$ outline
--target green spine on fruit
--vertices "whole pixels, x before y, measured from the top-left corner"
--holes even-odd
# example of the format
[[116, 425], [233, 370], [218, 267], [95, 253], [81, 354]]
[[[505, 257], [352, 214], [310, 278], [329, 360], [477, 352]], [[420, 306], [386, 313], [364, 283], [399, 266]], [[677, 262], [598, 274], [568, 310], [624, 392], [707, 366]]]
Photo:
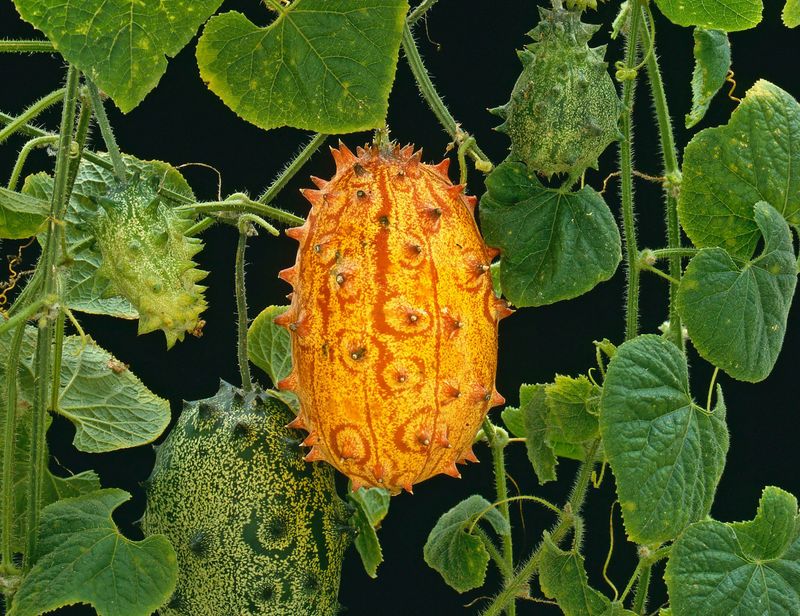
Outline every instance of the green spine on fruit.
[[193, 223], [192, 214], [182, 214], [162, 202], [157, 191], [158, 179], [134, 176], [124, 185], [112, 188], [106, 195], [95, 199], [98, 206], [98, 217], [94, 223], [97, 246], [102, 256], [102, 264], [97, 273], [111, 281], [110, 293], [126, 297], [139, 313], [139, 335], [160, 329], [165, 333], [168, 348], [178, 340], [183, 340], [186, 332], [198, 335], [204, 323], [199, 317], [207, 306], [203, 293], [206, 287], [196, 283], [207, 276], [207, 272], [200, 270], [192, 259], [203, 247], [201, 239], [185, 236], [186, 232]]
[[158, 448], [153, 473], [146, 482], [147, 506], [142, 522], [146, 535], [161, 533], [169, 538], [178, 555], [179, 575], [177, 590], [167, 607], [160, 609], [161, 616], [330, 616], [339, 610], [337, 598], [344, 552], [352, 538], [347, 507], [336, 493], [332, 467], [304, 463], [300, 446], [302, 434], [285, 427], [295, 414], [283, 403], [263, 392], [245, 393], [223, 382], [217, 394], [209, 399], [186, 403], [180, 418], [163, 445]]
[[506, 120], [496, 129], [508, 134], [511, 140], [511, 158], [522, 162], [541, 175], [568, 174], [575, 179], [589, 167], [597, 168], [599, 155], [614, 141], [621, 137], [618, 125], [622, 106], [604, 59], [605, 46], [590, 49], [588, 42], [599, 27], [581, 22], [580, 11], [566, 10], [558, 1], [552, 10], [540, 8], [541, 21], [528, 35], [534, 40], [518, 53], [523, 65], [523, 71], [515, 85], [508, 103], [492, 111]]

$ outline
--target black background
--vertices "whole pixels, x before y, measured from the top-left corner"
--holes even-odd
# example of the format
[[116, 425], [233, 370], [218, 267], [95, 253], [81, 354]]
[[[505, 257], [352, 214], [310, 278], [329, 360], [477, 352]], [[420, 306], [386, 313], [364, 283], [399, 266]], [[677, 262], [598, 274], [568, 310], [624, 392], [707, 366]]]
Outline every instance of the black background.
[[[223, 172], [222, 194], [240, 190], [257, 196], [308, 137], [289, 128], [265, 132], [239, 119], [202, 85], [196, 66], [193, 41], [171, 63], [158, 88], [135, 110], [123, 117], [115, 108], [110, 113], [122, 150], [144, 159], [155, 158], [173, 163], [204, 162]], [[452, 112], [496, 163], [506, 156], [507, 138], [491, 129], [498, 121], [485, 110], [505, 102], [521, 68], [514, 52], [526, 42], [525, 33], [537, 22], [535, 3], [529, 0], [495, 2], [441, 1], [416, 31], [422, 54]], [[490, 566], [486, 589], [458, 595], [421, 558], [425, 538], [439, 516], [462, 499], [476, 492], [493, 499], [490, 457], [486, 447], [475, 448], [483, 463], [465, 468], [462, 481], [437, 477], [392, 500], [391, 511], [380, 532], [385, 560], [375, 581], [366, 576], [354, 549], [347, 553], [339, 599], [352, 616], [477, 613], [482, 597], [499, 589], [499, 579]], [[799, 305], [790, 316], [784, 350], [772, 375], [763, 384], [743, 384], [720, 374], [727, 404], [732, 448], [711, 514], [724, 521], [752, 518], [762, 487], [774, 484], [800, 495], [798, 467], [797, 367], [800, 356]], [[123, 361], [157, 394], [169, 398], [177, 414], [181, 400], [212, 396], [220, 378], [239, 383], [235, 354], [235, 315], [232, 285], [235, 232], [230, 226], [205, 232], [206, 248], [199, 256], [202, 268], [210, 270], [206, 334], [200, 339], [188, 338], [167, 353], [161, 332], [136, 337], [136, 323], [101, 317], [81, 317], [86, 329], [102, 345]], [[623, 267], [613, 279], [581, 298], [543, 308], [522, 310], [502, 323], [497, 389], [516, 405], [520, 383], [550, 382], [555, 374], [579, 374], [595, 364], [592, 340], [607, 337], [618, 343], [623, 335]], [[755, 30], [731, 35], [739, 97], [759, 78], [767, 78], [796, 96], [800, 96], [800, 35], [780, 23], [781, 1], [767, 0], [763, 23]], [[118, 510], [117, 520], [129, 537], [141, 536], [133, 524], [145, 507], [139, 483], [148, 475], [154, 458], [150, 447], [99, 455], [77, 454], [70, 445], [74, 429], [58, 418], [50, 431], [50, 445], [60, 467], [75, 472], [95, 468], [106, 486], [119, 486], [133, 493], [133, 500]], [[423, 147], [426, 162], [439, 162], [449, 141], [419, 95], [402, 57], [390, 101], [389, 121], [394, 139]], [[14, 114], [63, 82], [64, 67], [59, 57], [40, 54], [28, 56], [0, 56], [0, 110]], [[683, 129], [683, 116], [689, 110], [692, 45], [691, 30], [674, 26], [658, 16], [657, 39], [679, 146], [683, 147], [692, 135]], [[262, 236], [252, 241], [248, 256], [248, 292], [251, 318], [267, 305], [282, 303], [289, 288], [275, 275], [294, 261], [294, 241]], [[607, 591], [600, 574], [609, 543], [609, 507], [614, 498], [613, 478], [608, 474], [600, 489], [591, 489], [587, 504], [586, 562], [593, 585]], [[636, 114], [636, 169], [657, 176], [661, 171], [659, 148], [645, 82], [638, 91]], [[537, 486], [521, 444], [510, 445], [508, 471], [523, 491], [562, 501], [571, 484], [576, 464], [561, 461], [558, 485]], [[637, 206], [641, 248], [664, 246], [663, 207], [659, 188], [637, 180]], [[298, 191], [312, 174], [327, 178], [334, 171], [331, 156], [322, 148], [275, 202], [302, 215], [308, 208]], [[666, 317], [666, 284], [644, 273], [641, 304], [642, 332], [654, 332]], [[524, 525], [516, 522], [516, 553], [527, 554], [552, 518], [528, 503], [523, 507]], [[635, 565], [635, 549], [626, 543], [618, 514], [614, 524], [617, 542], [609, 574], [622, 590]], [[35, 31], [20, 21], [10, 0], [0, 0], [0, 38], [33, 36]], [[200, 199], [216, 198], [216, 176], [208, 170], [188, 168], [185, 173]], [[712, 369], [690, 350], [694, 396], [704, 401]], [[700, 128], [726, 122], [735, 104], [720, 94]], [[23, 138], [19, 136], [0, 148], [0, 181], [5, 182]], [[229, 0], [221, 10], [241, 10], [262, 25], [270, 18], [256, 2]], [[615, 169], [617, 153], [613, 146], [601, 161], [601, 171], [587, 173], [587, 182], [599, 190], [604, 176]], [[27, 171], [51, 170], [53, 161], [42, 151], [31, 157]], [[557, 614], [556, 607], [520, 602], [519, 614]], [[619, 2], [611, 2], [587, 20], [609, 25]], [[619, 215], [618, 184], [613, 180], [607, 196], [613, 211]], [[472, 171], [469, 191], [480, 196], [483, 190], [481, 173]], [[659, 568], [652, 609], [666, 599]], [[367, 133], [343, 137], [352, 148], [370, 139]], [[57, 128], [58, 109], [41, 116], [43, 124]], [[609, 61], [621, 58], [621, 41], [610, 42]], [[609, 42], [607, 25], [595, 37], [594, 44]], [[91, 609], [74, 607], [58, 613], [89, 614]], [[2, 253], [14, 252], [8, 243]]]

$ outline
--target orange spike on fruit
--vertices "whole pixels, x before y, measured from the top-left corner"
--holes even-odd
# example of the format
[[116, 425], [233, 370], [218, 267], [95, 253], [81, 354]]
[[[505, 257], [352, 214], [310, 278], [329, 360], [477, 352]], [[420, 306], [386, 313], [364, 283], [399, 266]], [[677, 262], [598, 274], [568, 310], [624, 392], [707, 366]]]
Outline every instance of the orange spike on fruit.
[[469, 195], [464, 197], [464, 201], [470, 213], [473, 215], [478, 201], [477, 197], [473, 195]]
[[499, 256], [501, 251], [498, 249], [493, 247], [489, 247], [488, 245], [484, 248], [486, 248], [486, 252], [490, 260], [494, 260], [497, 256]]
[[[381, 485], [394, 494], [441, 472], [459, 477], [454, 465], [454, 453], [467, 451], [488, 408], [492, 389], [482, 388], [480, 404], [472, 400], [473, 383], [492, 384], [496, 375], [498, 312], [489, 275], [476, 275], [478, 266], [485, 263], [486, 248], [470, 208], [475, 199], [463, 196], [463, 186], [454, 186], [447, 177], [449, 159], [434, 166], [421, 163], [421, 153], [412, 147], [368, 146], [353, 153], [344, 145], [332, 150], [337, 172], [331, 181], [313, 180], [324, 192], [325, 206], [316, 209], [305, 225], [287, 233], [300, 241], [293, 274], [283, 274], [295, 284], [289, 315], [282, 320], [291, 331], [293, 374], [286, 383], [297, 393], [305, 425], [316, 435], [309, 457], [327, 461], [349, 477], [354, 487]], [[476, 268], [464, 267], [468, 254], [475, 260]]]
[[492, 394], [490, 401], [490, 408], [502, 405], [506, 402], [505, 398], [495, 389]]
[[461, 479], [461, 474], [456, 465], [455, 462], [452, 462], [444, 468], [441, 472], [454, 478]]
[[286, 327], [295, 320], [295, 314], [293, 309], [289, 308], [288, 310], [282, 313], [273, 319], [273, 323], [279, 326]]
[[494, 303], [494, 307], [498, 320], [501, 320], [509, 316], [515, 312], [514, 310], [510, 308], [508, 302], [501, 299], [497, 299]]
[[278, 382], [277, 385], [278, 389], [282, 391], [296, 391], [298, 384], [297, 376], [295, 372], [292, 372], [286, 377]]
[[302, 416], [303, 415], [297, 415], [293, 420], [286, 425], [286, 428], [291, 429], [296, 429], [307, 430], [307, 426]]
[[314, 446], [304, 458], [305, 462], [314, 462], [321, 461], [325, 460], [325, 456], [319, 447]]
[[461, 455], [463, 460], [475, 463], [479, 463], [479, 459], [476, 456], [471, 446]]
[[285, 232], [287, 236], [298, 241], [302, 241], [307, 235], [308, 229], [305, 224], [298, 227], [288, 228]]
[[278, 277], [291, 285], [294, 285], [296, 274], [296, 270], [293, 266], [282, 270], [278, 272]]
[[413, 493], [412, 484], [408, 483], [407, 483], [402, 486], [402, 489], [409, 493], [413, 495]]
[[302, 442], [302, 446], [309, 447], [315, 445], [318, 441], [318, 435], [312, 431]]
[[323, 189], [328, 185], [328, 181], [325, 180], [316, 176], [310, 176], [311, 181], [315, 184], [316, 188]]
[[307, 188], [301, 189], [301, 193], [305, 199], [309, 201], [312, 206], [317, 206], [323, 203], [324, 195], [323, 191]]

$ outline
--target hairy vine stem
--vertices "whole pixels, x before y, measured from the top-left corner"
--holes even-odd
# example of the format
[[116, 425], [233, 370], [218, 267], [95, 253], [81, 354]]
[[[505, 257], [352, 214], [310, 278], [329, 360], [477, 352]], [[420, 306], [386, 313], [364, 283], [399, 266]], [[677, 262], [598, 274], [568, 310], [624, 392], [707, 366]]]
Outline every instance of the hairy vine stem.
[[[669, 248], [677, 251], [681, 249], [680, 227], [677, 210], [677, 194], [680, 182], [680, 171], [672, 124], [655, 46], [655, 33], [642, 26], [641, 31], [643, 43], [652, 50], [646, 60], [646, 64], [652, 98], [656, 112], [660, 135], [665, 175], [667, 179], [665, 186], [667, 236]], [[667, 337], [681, 349], [684, 349], [681, 320], [677, 308], [676, 298], [682, 274], [681, 258], [679, 252], [668, 254], [669, 262], [669, 272], [673, 281], [670, 285], [669, 304], [669, 319], [670, 327]], [[642, 11], [645, 16], [649, 9], [642, 7]]]
[[265, 206], [272, 202], [277, 195], [294, 176], [325, 141], [329, 135], [321, 133], [317, 133], [312, 138], [302, 149], [292, 161], [279, 175], [273, 182], [257, 200], [257, 202]]
[[20, 151], [14, 166], [7, 186], [9, 190], [15, 190], [19, 180], [23, 168], [31, 151], [36, 148], [41, 147], [45, 147], [57, 142], [58, 138], [56, 135], [33, 138], [26, 142]]
[[[640, 271], [637, 265], [638, 254], [633, 191], [633, 125], [632, 118], [636, 78], [635, 73], [623, 80], [623, 105], [622, 128], [623, 138], [620, 149], [621, 192], [622, 198], [623, 225], [626, 253], [627, 279], [626, 302], [626, 318], [625, 339], [630, 340], [638, 334], [639, 307], [639, 287]], [[629, 31], [627, 39], [624, 66], [626, 70], [632, 70], [636, 64], [638, 45], [638, 33], [642, 12], [634, 9], [631, 13]], [[640, 0], [631, 0], [637, 4]]]
[[289, 224], [304, 224], [304, 219], [286, 211], [249, 199], [246, 195], [236, 194], [223, 201], [216, 201], [184, 204], [175, 209], [195, 213], [240, 212], [253, 214]]
[[248, 323], [245, 278], [245, 258], [247, 239], [250, 227], [249, 223], [240, 221], [238, 227], [238, 236], [235, 263], [235, 289], [237, 316], [237, 353], [242, 389], [246, 392], [252, 391], [253, 387], [248, 357], [247, 337]]
[[[459, 144], [470, 136], [461, 129], [447, 108], [432, 82], [419, 53], [408, 23], [403, 28], [402, 45], [404, 52], [421, 93], [442, 126], [455, 142]], [[477, 144], [473, 143], [469, 148], [467, 153], [472, 157], [475, 162], [476, 168], [484, 172], [489, 172], [493, 168], [493, 164]]]
[[113, 165], [114, 177], [123, 184], [126, 180], [126, 168], [123, 159], [111, 126], [107, 116], [103, 102], [99, 91], [96, 85], [92, 81], [87, 78], [86, 83], [91, 98], [94, 114], [96, 119]]
[[31, 53], [36, 52], [51, 53], [55, 51], [53, 44], [48, 40], [0, 40], [0, 53]]
[[[599, 440], [595, 440], [587, 453], [586, 461], [582, 463], [578, 471], [574, 487], [558, 521], [550, 533], [552, 540], [558, 543], [573, 526], [575, 517], [579, 515], [586, 498], [594, 466], [594, 462], [599, 444]], [[516, 568], [514, 577], [506, 583], [504, 589], [495, 597], [482, 616], [498, 616], [508, 603], [514, 600], [523, 590], [537, 570], [544, 544], [540, 544], [525, 563]]]
[[9, 120], [6, 127], [0, 130], [0, 144], [4, 142], [8, 137], [21, 130], [25, 125], [36, 117], [46, 109], [62, 100], [65, 94], [65, 87], [46, 95], [31, 105], [24, 111], [15, 118], [9, 116]]
[[[37, 529], [39, 521], [43, 480], [47, 465], [45, 433], [46, 427], [46, 415], [48, 411], [52, 347], [55, 335], [54, 318], [48, 314], [40, 319], [36, 347], [35, 361], [33, 406], [31, 410], [31, 439], [26, 521], [26, 547], [24, 565], [26, 571], [30, 569], [37, 545]], [[76, 113], [79, 73], [75, 67], [70, 65], [68, 69], [61, 120], [50, 216], [39, 266], [44, 272], [43, 291], [46, 296], [56, 293], [56, 267], [62, 229], [60, 223], [69, 195], [68, 179], [71, 147]]]
[[430, 9], [435, 5], [438, 0], [422, 0], [419, 4], [407, 17], [406, 22], [409, 26], [413, 26], [419, 19], [423, 18]]

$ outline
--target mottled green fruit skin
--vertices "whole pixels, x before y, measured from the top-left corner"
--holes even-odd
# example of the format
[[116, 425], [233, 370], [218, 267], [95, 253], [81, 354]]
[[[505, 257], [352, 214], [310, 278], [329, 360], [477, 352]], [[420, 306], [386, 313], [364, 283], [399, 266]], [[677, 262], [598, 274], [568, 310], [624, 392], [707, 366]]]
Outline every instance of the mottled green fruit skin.
[[162, 446], [158, 447], [153, 475], [145, 482], [148, 503], [142, 523], [146, 535], [162, 533], [169, 538], [177, 553], [179, 568], [178, 585], [170, 603], [159, 611], [164, 616], [328, 616], [338, 612], [337, 598], [344, 552], [352, 537], [349, 525], [349, 510], [335, 492], [333, 469], [327, 465], [310, 465], [303, 461], [300, 446], [302, 434], [284, 427], [294, 416], [286, 405], [261, 391], [247, 394], [223, 382], [215, 397], [186, 404], [180, 418]]
[[168, 348], [189, 333], [199, 334], [203, 324], [199, 316], [207, 306], [203, 293], [207, 287], [195, 284], [207, 276], [207, 272], [198, 269], [192, 259], [203, 247], [201, 239], [186, 237], [185, 232], [194, 223], [191, 215], [179, 213], [161, 200], [157, 192], [158, 178], [133, 177], [125, 185], [113, 188], [103, 197], [97, 199], [98, 217], [94, 225], [96, 240], [103, 260], [97, 273], [111, 281], [110, 293], [121, 295], [129, 300], [139, 313], [139, 335], [160, 329], [165, 333]]
[[548, 10], [540, 8], [541, 21], [528, 35], [535, 41], [518, 53], [524, 68], [513, 89], [509, 103], [492, 111], [506, 120], [496, 129], [509, 135], [511, 142], [511, 158], [525, 163], [529, 168], [546, 177], [565, 173], [577, 179], [588, 167], [597, 168], [599, 155], [613, 142], [620, 139], [619, 122], [622, 106], [604, 60], [605, 46], [590, 48], [587, 43], [600, 26], [581, 23], [580, 12], [559, 8]]

